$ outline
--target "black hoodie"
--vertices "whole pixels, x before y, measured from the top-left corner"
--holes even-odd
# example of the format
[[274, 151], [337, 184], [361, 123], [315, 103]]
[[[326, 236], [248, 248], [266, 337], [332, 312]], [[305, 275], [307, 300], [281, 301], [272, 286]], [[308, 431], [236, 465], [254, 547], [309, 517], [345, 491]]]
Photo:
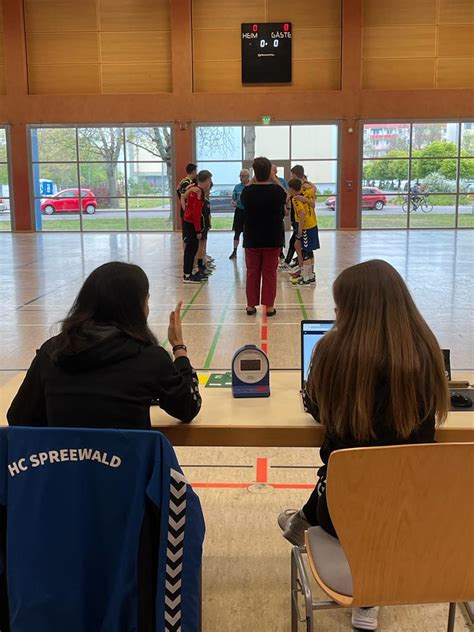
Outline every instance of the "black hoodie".
[[17, 394], [14, 399], [7, 414], [9, 425], [148, 429], [150, 425], [149, 408], [152, 400], [157, 399], [161, 408], [173, 417], [188, 423], [199, 413], [201, 403], [197, 376], [186, 356], [173, 361], [162, 347], [144, 345], [114, 327], [98, 327], [88, 345], [77, 353], [64, 353], [55, 358], [58, 336], [47, 340], [38, 351]]

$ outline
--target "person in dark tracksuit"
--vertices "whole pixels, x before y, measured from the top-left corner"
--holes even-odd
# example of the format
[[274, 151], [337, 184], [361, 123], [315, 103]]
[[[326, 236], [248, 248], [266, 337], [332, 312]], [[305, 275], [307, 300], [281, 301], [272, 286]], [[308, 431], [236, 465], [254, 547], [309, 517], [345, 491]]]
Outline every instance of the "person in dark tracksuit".
[[171, 312], [168, 333], [174, 359], [159, 344], [147, 324], [149, 291], [148, 277], [139, 266], [120, 262], [110, 262], [94, 270], [85, 281], [67, 317], [62, 324], [61, 333], [45, 342], [37, 352], [23, 382], [6, 416], [10, 425], [148, 429], [150, 425], [150, 403], [157, 401], [162, 409], [172, 416], [184, 422], [190, 422], [199, 412], [201, 404], [197, 376], [188, 358], [182, 332], [180, 314], [181, 303]]

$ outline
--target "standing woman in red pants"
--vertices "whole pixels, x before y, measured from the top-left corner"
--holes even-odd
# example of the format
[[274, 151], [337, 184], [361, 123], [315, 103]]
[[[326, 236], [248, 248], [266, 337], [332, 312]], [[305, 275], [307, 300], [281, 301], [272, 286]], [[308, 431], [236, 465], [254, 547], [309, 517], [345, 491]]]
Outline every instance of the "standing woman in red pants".
[[256, 313], [256, 306], [262, 303], [266, 308], [267, 317], [273, 316], [276, 312], [274, 305], [276, 293], [277, 270], [280, 250], [283, 245], [283, 237], [281, 228], [285, 210], [286, 194], [284, 190], [280, 185], [275, 183], [271, 176], [271, 161], [264, 157], [258, 157], [253, 160], [254, 181], [241, 192], [241, 201], [245, 210], [243, 248], [244, 246], [247, 271], [246, 284], [247, 306], [247, 314], [252, 315]]

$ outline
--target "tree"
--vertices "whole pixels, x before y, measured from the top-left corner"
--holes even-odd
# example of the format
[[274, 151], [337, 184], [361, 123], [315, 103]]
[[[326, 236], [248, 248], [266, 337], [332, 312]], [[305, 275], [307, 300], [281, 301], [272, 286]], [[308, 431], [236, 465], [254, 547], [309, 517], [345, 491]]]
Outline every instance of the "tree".
[[111, 200], [109, 202], [111, 206], [118, 205], [117, 194], [117, 164], [123, 148], [123, 129], [110, 127], [106, 128], [80, 128], [78, 132], [81, 162], [85, 158], [91, 160], [103, 160], [106, 164], [104, 165], [107, 182], [107, 194]]
[[414, 124], [412, 128], [412, 149], [421, 149], [427, 145], [430, 145], [435, 142], [442, 142], [446, 131], [446, 123], [431, 123], [427, 124]]
[[209, 160], [216, 159], [216, 155], [220, 159], [227, 159], [235, 154], [236, 145], [236, 136], [233, 127], [221, 126], [198, 126], [196, 129], [196, 138], [198, 151], [197, 160]]
[[[171, 142], [171, 130], [167, 127], [148, 127], [146, 128], [132, 128], [127, 130], [127, 143], [143, 150], [162, 161], [167, 165], [167, 193], [174, 189], [171, 180], [171, 153], [172, 149]], [[126, 159], [130, 159], [129, 155]]]
[[255, 151], [256, 133], [255, 126], [244, 126], [244, 135], [243, 139], [244, 145], [244, 160], [253, 160], [255, 157]]

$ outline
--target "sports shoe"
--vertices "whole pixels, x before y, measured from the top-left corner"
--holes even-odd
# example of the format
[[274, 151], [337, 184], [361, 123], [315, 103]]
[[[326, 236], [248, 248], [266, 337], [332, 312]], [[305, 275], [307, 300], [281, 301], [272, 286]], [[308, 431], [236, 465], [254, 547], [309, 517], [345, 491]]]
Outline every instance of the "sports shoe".
[[229, 257], [230, 260], [236, 259], [237, 257], [237, 252], [238, 251], [234, 250]]
[[377, 629], [377, 619], [378, 615], [379, 607], [373, 607], [369, 608], [356, 608], [352, 609], [352, 625], [355, 629], [360, 630], [369, 630], [373, 631]]
[[298, 546], [302, 546], [305, 544], [304, 539], [304, 532], [311, 527], [310, 523], [306, 520], [302, 510], [288, 509], [278, 515], [278, 523], [283, 532], [282, 535], [286, 539], [292, 544]]
[[183, 278], [183, 282], [186, 283], [191, 283], [195, 284], [200, 283], [207, 281], [207, 277], [203, 277], [198, 271], [198, 273], [192, 274], [188, 276], [184, 275]]
[[302, 276], [298, 274], [297, 276], [291, 276], [290, 279], [291, 284], [295, 286], [301, 284], [299, 283], [302, 279], [303, 280]]
[[284, 261], [280, 263], [278, 267], [279, 269], [285, 271], [289, 271], [290, 269], [289, 265], [285, 262]]
[[295, 282], [295, 285], [302, 286], [308, 286], [312, 285], [313, 282], [312, 279], [308, 279], [306, 280], [302, 277], [301, 276], [296, 284]]
[[299, 263], [297, 258], [296, 258], [292, 260], [290, 264], [289, 263], [290, 268], [294, 268], [298, 266], [299, 268]]
[[205, 257], [207, 262], [214, 262], [215, 260], [212, 256], [208, 255], [206, 255], [206, 257]]

